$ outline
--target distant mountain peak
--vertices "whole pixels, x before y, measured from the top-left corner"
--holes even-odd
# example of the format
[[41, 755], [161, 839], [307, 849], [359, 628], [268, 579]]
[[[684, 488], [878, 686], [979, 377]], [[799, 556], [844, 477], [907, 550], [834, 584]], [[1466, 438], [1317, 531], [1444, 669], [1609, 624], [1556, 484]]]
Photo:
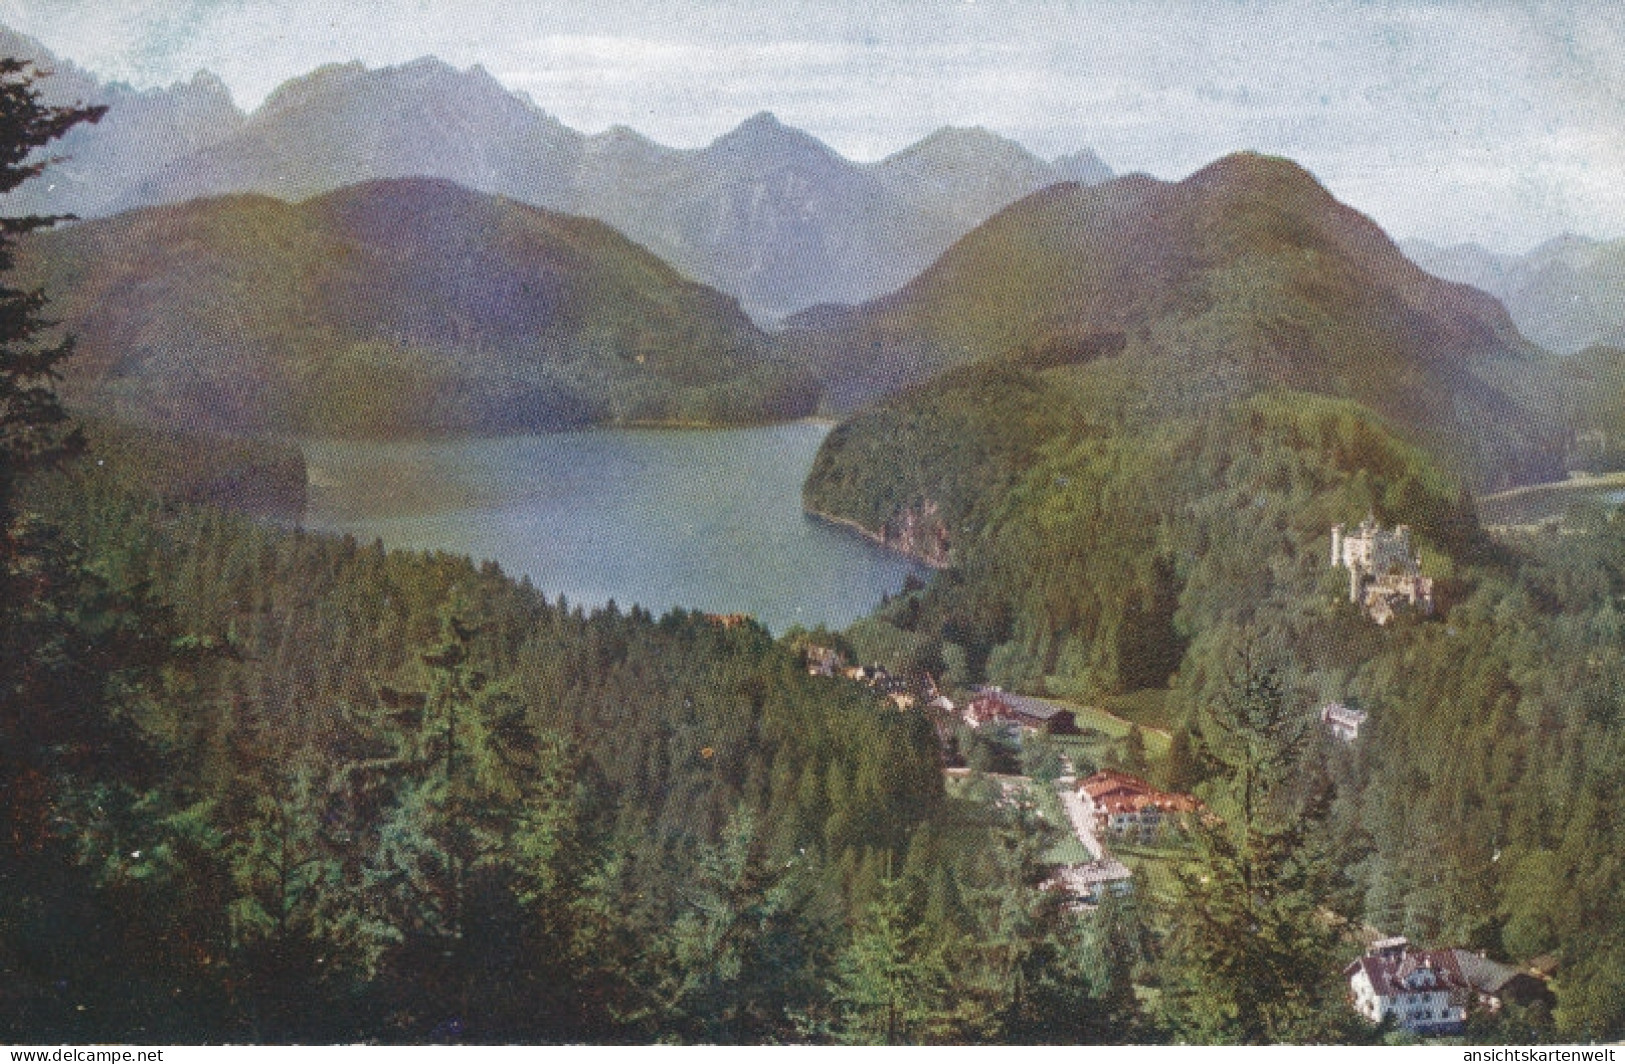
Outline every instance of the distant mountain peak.
[[1056, 157], [1051, 164], [1056, 173], [1064, 179], [1087, 185], [1098, 184], [1111, 179], [1115, 172], [1092, 150], [1086, 148], [1076, 152]]
[[589, 143], [600, 146], [620, 146], [625, 145], [656, 146], [656, 142], [638, 131], [624, 124], [615, 124], [604, 130], [587, 138]]
[[[392, 68], [386, 67], [379, 69], [386, 71], [393, 69], [402, 72], [413, 72], [456, 73], [456, 69], [444, 60], [432, 55], [423, 55]], [[470, 68], [470, 72], [476, 69], [483, 69], [476, 64], [475, 68]]]
[[814, 155], [831, 160], [840, 158], [833, 150], [809, 133], [783, 123], [771, 111], [760, 111], [714, 141], [705, 151], [714, 156], [730, 155], [767, 158], [791, 154]]
[[734, 132], [785, 131], [790, 128], [783, 124], [773, 112], [768, 110], [762, 110], [754, 114], [742, 122]]
[[479, 64], [462, 71], [435, 56], [423, 56], [398, 65], [370, 68], [360, 61], [324, 65], [303, 76], [285, 82], [269, 95], [253, 117], [261, 119], [291, 110], [326, 105], [329, 99], [336, 101], [357, 90], [387, 86], [386, 92], [397, 93], [405, 89], [415, 92], [465, 91], [472, 90], [483, 96], [521, 101]]
[[229, 86], [215, 73], [207, 69], [198, 69], [186, 83], [187, 87], [197, 90], [205, 90], [211, 92], [219, 92], [231, 96]]
[[916, 143], [915, 147], [973, 145], [978, 147], [993, 146], [1004, 146], [1021, 147], [1014, 142], [980, 125], [968, 126], [946, 125], [938, 128]]
[[1535, 259], [1560, 255], [1568, 252], [1587, 249], [1597, 246], [1598, 241], [1570, 232], [1565, 232], [1542, 243], [1528, 252], [1528, 258]]
[[1040, 168], [1046, 164], [1018, 143], [981, 126], [942, 126], [878, 164], [883, 167], [930, 161], [958, 165], [971, 162], [996, 163], [1004, 167]]
[[334, 86], [367, 72], [366, 66], [357, 59], [344, 63], [331, 63], [322, 65], [302, 76], [290, 79], [277, 86], [265, 99], [256, 112], [257, 118], [271, 115], [283, 110], [299, 106], [331, 90]]

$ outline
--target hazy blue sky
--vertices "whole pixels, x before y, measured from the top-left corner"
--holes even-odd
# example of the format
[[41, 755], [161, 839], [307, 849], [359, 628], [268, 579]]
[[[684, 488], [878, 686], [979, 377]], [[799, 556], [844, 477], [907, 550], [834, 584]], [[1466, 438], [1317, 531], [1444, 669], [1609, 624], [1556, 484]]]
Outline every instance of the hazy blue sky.
[[400, 0], [0, 0], [0, 20], [93, 71], [143, 86], [167, 83], [207, 68], [225, 79], [241, 105], [252, 108], [278, 83], [322, 63], [358, 59], [377, 67], [432, 53], [460, 67], [478, 63], [571, 126], [591, 132], [622, 122], [674, 146], [701, 145], [755, 111], [769, 109], [856, 159], [877, 159], [943, 124], [984, 125], [1050, 155], [1092, 146], [1114, 168], [1176, 178], [1231, 150], [1247, 148], [1296, 157], [1338, 194], [1397, 234], [1519, 250], [1566, 229], [1603, 237], [1625, 236], [1625, 4], [1617, 0], [1391, 0], [790, 0], [669, 3], [656, 0]]

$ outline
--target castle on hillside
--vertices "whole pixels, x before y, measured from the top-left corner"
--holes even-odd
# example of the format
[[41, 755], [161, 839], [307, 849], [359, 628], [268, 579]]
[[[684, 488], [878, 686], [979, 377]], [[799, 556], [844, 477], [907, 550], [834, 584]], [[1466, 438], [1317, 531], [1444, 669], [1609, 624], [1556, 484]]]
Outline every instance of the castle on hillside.
[[1386, 624], [1402, 606], [1419, 609], [1430, 614], [1434, 605], [1432, 579], [1421, 575], [1419, 556], [1413, 545], [1409, 527], [1401, 525], [1390, 531], [1383, 530], [1369, 514], [1356, 531], [1347, 531], [1343, 525], [1332, 526], [1331, 564], [1349, 570], [1349, 602], [1361, 605], [1369, 616], [1380, 625]]

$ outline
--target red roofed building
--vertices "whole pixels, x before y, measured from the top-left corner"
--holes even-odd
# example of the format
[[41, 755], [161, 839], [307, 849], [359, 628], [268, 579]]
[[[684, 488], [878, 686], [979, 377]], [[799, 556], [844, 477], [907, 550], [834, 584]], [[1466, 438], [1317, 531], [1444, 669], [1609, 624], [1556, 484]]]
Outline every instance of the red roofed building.
[[1459, 966], [1456, 950], [1415, 951], [1404, 938], [1392, 938], [1373, 943], [1365, 955], [1346, 967], [1353, 1007], [1373, 1023], [1389, 1022], [1427, 1036], [1459, 1033], [1465, 1023], [1467, 1006], [1476, 991]]
[[975, 728], [988, 724], [1012, 720], [1014, 713], [1013, 708], [1000, 691], [991, 688], [980, 693], [963, 707], [962, 717], [970, 727]]
[[1104, 770], [1084, 779], [1078, 786], [1079, 796], [1093, 817], [1097, 830], [1110, 833], [1150, 835], [1170, 819], [1197, 812], [1201, 807], [1199, 801], [1188, 795], [1161, 791], [1139, 777], [1113, 770]]

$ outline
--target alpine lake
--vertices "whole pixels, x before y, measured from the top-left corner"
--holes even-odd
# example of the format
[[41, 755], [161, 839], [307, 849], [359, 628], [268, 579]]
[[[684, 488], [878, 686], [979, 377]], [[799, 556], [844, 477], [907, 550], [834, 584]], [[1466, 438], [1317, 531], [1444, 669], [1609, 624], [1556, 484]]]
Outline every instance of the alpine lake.
[[622, 610], [636, 603], [658, 615], [676, 607], [719, 613], [747, 613], [779, 634], [792, 625], [842, 627], [868, 612], [922, 567], [856, 534], [803, 513], [801, 485], [830, 425], [807, 421], [734, 429], [609, 429], [530, 436], [401, 442], [301, 440], [311, 474], [306, 529], [351, 535], [364, 543], [379, 539], [389, 548], [444, 551], [494, 561], [513, 577], [525, 576], [550, 598], [591, 607], [615, 601]]

